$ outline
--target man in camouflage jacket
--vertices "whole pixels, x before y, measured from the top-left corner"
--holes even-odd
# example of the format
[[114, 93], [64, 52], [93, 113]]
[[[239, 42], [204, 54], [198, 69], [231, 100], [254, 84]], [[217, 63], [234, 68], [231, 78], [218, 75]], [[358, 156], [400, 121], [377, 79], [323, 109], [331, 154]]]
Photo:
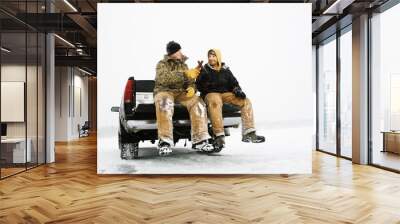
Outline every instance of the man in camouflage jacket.
[[193, 69], [189, 69], [186, 63], [187, 57], [182, 54], [180, 45], [172, 40], [167, 45], [167, 53], [162, 60], [159, 61], [156, 67], [156, 72], [154, 94], [157, 121], [158, 135], [159, 140], [158, 147], [160, 155], [169, 155], [172, 151], [171, 147], [173, 143], [173, 127], [172, 120], [174, 109], [174, 103], [178, 102], [187, 108], [190, 116], [191, 124], [191, 139], [193, 144], [193, 148], [203, 151], [210, 152], [214, 151], [212, 145], [208, 143], [209, 137], [207, 123], [208, 123], [206, 106], [202, 99], [195, 94], [195, 79], [200, 71], [202, 61], [198, 63], [200, 65]]

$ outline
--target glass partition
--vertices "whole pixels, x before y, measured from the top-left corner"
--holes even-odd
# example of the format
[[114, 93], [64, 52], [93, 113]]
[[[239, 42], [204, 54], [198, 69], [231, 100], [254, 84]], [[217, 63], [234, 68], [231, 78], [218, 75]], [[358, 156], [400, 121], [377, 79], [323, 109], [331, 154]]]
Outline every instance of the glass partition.
[[25, 170], [27, 162], [31, 162], [31, 152], [29, 149], [29, 144], [26, 140], [27, 138], [26, 99], [26, 81], [27, 69], [26, 62], [27, 58], [26, 37], [26, 32], [12, 33], [3, 33], [1, 35], [1, 89], [1, 123], [2, 127], [1, 148], [1, 176], [5, 177]]
[[341, 143], [340, 152], [341, 156], [352, 158], [352, 38], [351, 25], [340, 37], [340, 124], [340, 145]]
[[[0, 45], [1, 49], [0, 60], [1, 103], [0, 107], [1, 115], [0, 173], [1, 179], [39, 165], [45, 163], [45, 82], [45, 62], [46, 58], [45, 45], [46, 43], [45, 34], [7, 14], [0, 12]], [[44, 1], [1, 1], [0, 6], [9, 9], [14, 9], [17, 14], [26, 13], [40, 13], [44, 12]]]
[[27, 85], [26, 89], [27, 93], [26, 103], [27, 119], [27, 150], [30, 151], [30, 161], [28, 161], [27, 166], [29, 168], [37, 165], [38, 150], [38, 143], [37, 139], [38, 129], [38, 110], [38, 99], [38, 90], [37, 86], [38, 82], [38, 65], [37, 67], [38, 59], [38, 50], [37, 46], [38, 38], [37, 32], [28, 32], [27, 35]]
[[336, 37], [334, 36], [324, 43], [320, 44], [318, 48], [318, 133], [318, 149], [324, 151], [331, 153], [336, 153], [336, 83]]

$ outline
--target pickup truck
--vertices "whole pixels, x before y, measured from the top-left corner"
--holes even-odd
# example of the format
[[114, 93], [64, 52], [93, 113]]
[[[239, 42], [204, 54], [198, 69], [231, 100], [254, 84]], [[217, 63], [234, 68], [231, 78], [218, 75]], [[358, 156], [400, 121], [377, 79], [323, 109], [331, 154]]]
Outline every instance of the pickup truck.
[[[129, 77], [126, 83], [120, 107], [112, 107], [111, 112], [119, 112], [119, 126], [118, 139], [121, 159], [135, 159], [139, 158], [139, 142], [148, 141], [154, 144], [158, 138], [157, 131], [156, 115], [153, 95], [153, 91], [155, 84], [154, 80], [135, 80], [134, 77]], [[179, 103], [175, 103], [174, 107], [173, 124], [173, 129], [174, 143], [176, 143], [182, 139], [186, 139], [190, 140], [191, 136], [190, 134], [191, 126], [189, 115], [187, 109]], [[229, 128], [237, 128], [241, 122], [239, 108], [228, 104], [223, 104], [223, 113], [225, 132], [226, 137], [230, 135]], [[213, 137], [210, 122], [208, 122], [209, 131], [211, 136]]]

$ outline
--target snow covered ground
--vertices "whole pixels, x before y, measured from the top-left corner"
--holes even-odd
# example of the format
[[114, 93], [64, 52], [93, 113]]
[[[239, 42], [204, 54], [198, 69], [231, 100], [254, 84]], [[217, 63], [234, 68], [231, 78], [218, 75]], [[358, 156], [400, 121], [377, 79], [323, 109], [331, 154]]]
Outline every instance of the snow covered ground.
[[159, 157], [156, 145], [149, 142], [140, 143], [139, 156], [142, 158], [135, 160], [121, 160], [119, 148], [116, 134], [102, 136], [98, 146], [98, 173], [101, 174], [279, 174], [283, 173], [288, 174], [311, 173], [312, 161], [312, 127], [308, 126], [296, 126], [298, 127], [284, 128], [275, 127], [258, 129], [258, 133], [266, 136], [266, 142], [255, 144], [241, 142], [241, 136], [240, 129], [231, 129], [231, 136], [226, 137], [226, 148], [219, 153], [209, 155], [196, 152], [192, 150], [189, 141], [186, 147], [181, 139], [173, 149], [173, 153], [167, 157]]

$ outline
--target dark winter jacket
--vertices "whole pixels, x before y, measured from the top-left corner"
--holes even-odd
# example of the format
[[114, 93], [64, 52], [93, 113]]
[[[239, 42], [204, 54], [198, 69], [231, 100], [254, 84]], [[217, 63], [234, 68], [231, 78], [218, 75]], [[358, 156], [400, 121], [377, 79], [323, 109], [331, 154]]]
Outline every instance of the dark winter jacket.
[[196, 81], [196, 86], [198, 90], [201, 94], [202, 97], [212, 92], [222, 93], [227, 92], [232, 92], [234, 88], [240, 88], [238, 81], [236, 79], [232, 73], [229, 68], [222, 63], [221, 69], [218, 71], [214, 69], [208, 64], [203, 66], [199, 75]]

